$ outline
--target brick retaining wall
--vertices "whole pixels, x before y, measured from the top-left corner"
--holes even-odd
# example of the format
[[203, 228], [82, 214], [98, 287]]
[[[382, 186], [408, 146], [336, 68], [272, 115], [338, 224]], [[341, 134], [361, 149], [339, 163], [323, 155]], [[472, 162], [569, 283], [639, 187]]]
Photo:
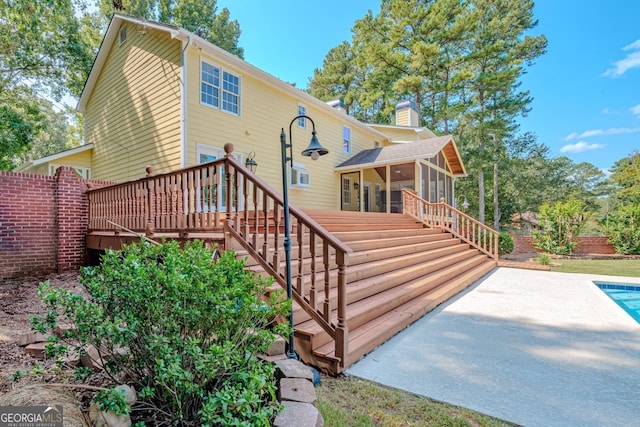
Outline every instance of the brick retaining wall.
[[[574, 253], [575, 255], [591, 254], [615, 254], [616, 252], [614, 248], [608, 242], [608, 238], [605, 236], [577, 236], [578, 245]], [[533, 245], [533, 236], [512, 235], [514, 242], [514, 249], [513, 254], [539, 252]]]
[[60, 167], [54, 176], [5, 172], [0, 171], [0, 278], [28, 275], [39, 275], [76, 269], [83, 264], [85, 257], [85, 245], [84, 240], [88, 222], [88, 205], [85, 193], [90, 182], [93, 188], [112, 184], [107, 182], [82, 180], [68, 167]]

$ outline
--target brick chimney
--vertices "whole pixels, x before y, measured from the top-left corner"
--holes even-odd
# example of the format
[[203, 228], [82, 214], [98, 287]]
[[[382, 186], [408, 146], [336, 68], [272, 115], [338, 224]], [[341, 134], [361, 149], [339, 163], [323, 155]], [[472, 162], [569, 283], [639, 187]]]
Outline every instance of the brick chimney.
[[396, 108], [396, 125], [400, 126], [417, 127], [421, 126], [419, 113], [415, 104], [412, 100], [402, 100], [397, 103]]

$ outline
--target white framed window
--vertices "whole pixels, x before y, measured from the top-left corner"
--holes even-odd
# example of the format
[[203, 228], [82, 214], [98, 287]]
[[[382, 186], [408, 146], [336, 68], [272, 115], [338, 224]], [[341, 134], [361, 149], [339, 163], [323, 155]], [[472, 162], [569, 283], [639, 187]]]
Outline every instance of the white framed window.
[[[298, 127], [304, 129], [308, 128], [307, 127], [307, 122], [306, 118], [304, 118], [300, 117], [299, 119], [298, 117]], [[306, 115], [306, 107], [302, 104], [298, 104], [298, 116], [302, 115]]]
[[345, 177], [343, 177], [342, 182], [342, 196], [343, 204], [346, 205], [351, 205], [352, 201], [351, 192], [351, 178]]
[[[220, 190], [219, 194], [215, 188], [213, 193], [207, 184], [198, 182], [196, 185], [196, 206], [200, 206], [201, 197], [204, 198], [204, 207], [205, 211], [215, 211], [215, 205], [212, 200], [208, 201], [207, 194], [214, 194], [218, 201], [221, 211], [226, 211], [226, 179], [227, 179], [224, 166], [222, 166], [218, 169], [220, 174], [219, 179]], [[223, 158], [225, 155], [225, 151], [221, 148], [198, 143], [196, 147], [197, 163], [200, 164], [209, 162]], [[242, 154], [234, 152], [232, 155], [238, 162], [242, 163]], [[235, 193], [232, 197], [233, 206], [235, 207]], [[242, 209], [242, 198], [239, 198], [240, 202], [240, 209]], [[242, 182], [240, 182], [240, 193], [242, 193]]]
[[119, 33], [119, 46], [125, 43], [125, 42], [127, 38], [127, 28], [126, 26], [122, 26]]
[[223, 99], [222, 106], [223, 110], [239, 116], [240, 108], [240, 77], [229, 72], [223, 70], [223, 84], [222, 95]]
[[349, 154], [351, 153], [351, 135], [350, 128], [344, 125], [343, 130], [343, 152]]
[[240, 85], [241, 81], [239, 76], [225, 70], [213, 64], [201, 59], [201, 103], [230, 113], [236, 115], [240, 116], [240, 98], [241, 94]]
[[303, 164], [294, 163], [291, 172], [291, 188], [306, 188], [310, 187], [310, 173]]
[[381, 197], [381, 185], [376, 183], [375, 185], [374, 183], [374, 190], [375, 194], [374, 195], [375, 205], [376, 207], [380, 207]]
[[[71, 166], [71, 167], [77, 175], [79, 178], [86, 179], [91, 179], [91, 168], [87, 167], [79, 167]], [[56, 171], [59, 167], [64, 166], [61, 164], [49, 164], [49, 175], [53, 176], [54, 174], [55, 176]]]

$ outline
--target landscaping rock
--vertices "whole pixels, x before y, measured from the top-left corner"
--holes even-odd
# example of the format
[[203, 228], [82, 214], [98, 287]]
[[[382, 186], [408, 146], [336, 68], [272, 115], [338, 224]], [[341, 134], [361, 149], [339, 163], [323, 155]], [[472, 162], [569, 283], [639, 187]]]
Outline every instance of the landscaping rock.
[[47, 344], [46, 342], [35, 342], [37, 343], [30, 344], [25, 347], [25, 352], [29, 354], [33, 357], [40, 359], [45, 359], [46, 351], [45, 349]]
[[276, 418], [274, 422], [274, 427], [324, 427], [324, 420], [321, 414], [314, 405], [307, 403], [284, 401], [283, 403], [284, 409]]
[[313, 384], [309, 380], [300, 378], [283, 378], [280, 380], [279, 395], [280, 401], [291, 401], [315, 404], [317, 398]]
[[30, 344], [42, 342], [46, 341], [46, 337], [43, 334], [35, 332], [30, 332], [20, 336], [18, 339], [18, 346], [24, 347]]
[[270, 345], [266, 353], [267, 356], [271, 356], [284, 355], [287, 341], [282, 337], [281, 336], [277, 336], [275, 341]]
[[[111, 411], [101, 411], [97, 403], [92, 401], [90, 408], [89, 416], [92, 422], [95, 427], [129, 427], [132, 423], [129, 415], [118, 415]], [[130, 408], [136, 401], [137, 397], [134, 389], [127, 385], [119, 385], [114, 389], [123, 391], [125, 396], [125, 401]]]
[[80, 360], [83, 366], [92, 369], [97, 372], [101, 372], [104, 368], [102, 359], [96, 347], [92, 345], [88, 345], [85, 349], [86, 354], [80, 356]]
[[278, 369], [276, 375], [280, 378], [303, 378], [313, 382], [314, 378], [313, 373], [310, 368], [299, 361], [294, 359], [283, 359], [275, 362]]

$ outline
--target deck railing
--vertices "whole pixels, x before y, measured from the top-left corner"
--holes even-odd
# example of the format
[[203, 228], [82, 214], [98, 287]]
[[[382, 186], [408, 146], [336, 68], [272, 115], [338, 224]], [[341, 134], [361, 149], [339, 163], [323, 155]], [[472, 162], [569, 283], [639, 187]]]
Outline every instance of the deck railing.
[[[121, 228], [151, 235], [160, 232], [175, 232], [185, 235], [192, 232], [224, 232], [226, 236], [234, 239], [286, 290], [286, 271], [284, 249], [283, 197], [231, 156], [233, 147], [228, 144], [224, 147], [227, 155], [222, 159], [173, 172], [144, 178], [130, 182], [88, 191], [89, 207], [89, 230], [116, 231]], [[346, 322], [347, 300], [346, 296], [348, 256], [352, 250], [298, 208], [290, 204], [290, 230], [292, 254], [291, 268], [294, 301], [331, 336], [335, 343], [335, 354], [340, 360], [341, 366], [346, 366], [348, 350], [348, 330]]]
[[498, 232], [444, 202], [434, 203], [426, 201], [410, 190], [403, 189], [403, 213], [407, 214], [421, 221], [428, 226], [434, 228], [440, 228], [450, 233], [464, 241], [473, 247], [486, 254], [497, 261], [499, 257], [498, 246], [498, 242], [499, 236]]

